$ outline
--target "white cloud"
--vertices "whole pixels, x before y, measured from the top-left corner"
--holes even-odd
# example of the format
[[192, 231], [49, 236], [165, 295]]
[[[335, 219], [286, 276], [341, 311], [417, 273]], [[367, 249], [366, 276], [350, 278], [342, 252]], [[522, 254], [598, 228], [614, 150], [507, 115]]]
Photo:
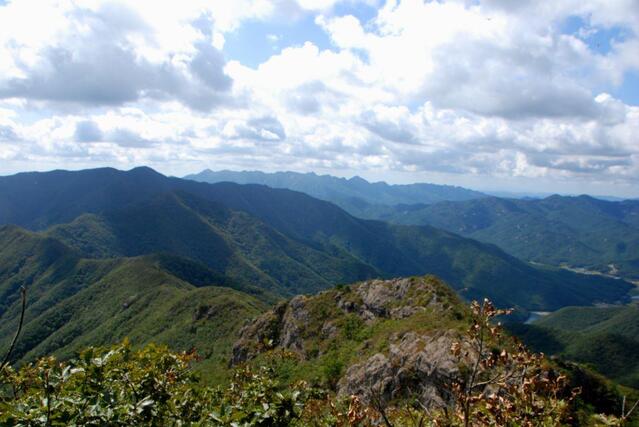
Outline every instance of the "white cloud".
[[[149, 98], [162, 101], [167, 98], [176, 99], [193, 108], [207, 110], [224, 102], [233, 81], [223, 71], [224, 59], [220, 51], [213, 46], [211, 36], [197, 31], [192, 25], [168, 26], [174, 31], [172, 42], [167, 41], [166, 27], [161, 31], [152, 28], [159, 23], [164, 24], [163, 15], [150, 13], [144, 16], [133, 8], [115, 3], [105, 3], [81, 8], [61, 7], [53, 15], [52, 24], [36, 35], [22, 38], [22, 34], [3, 33], [0, 41], [5, 47], [17, 46], [7, 58], [4, 69], [13, 70], [0, 78], [0, 98], [20, 98], [89, 105], [119, 105]], [[12, 4], [0, 9], [0, 22], [23, 17], [21, 8]]]
[[[624, 40], [611, 42], [611, 51], [602, 54], [588, 45], [586, 33], [612, 28], [639, 29], [639, 13], [635, 0], [568, 0], [553, 2], [495, 0], [457, 1], [387, 0], [372, 19], [364, 23], [354, 15], [336, 15], [338, 0], [232, 0], [168, 2], [115, 2], [95, 0], [84, 2], [19, 0], [0, 8], [0, 113], [0, 158], [6, 166], [63, 164], [128, 166], [145, 162], [167, 172], [181, 174], [208, 166], [235, 168], [321, 170], [342, 175], [346, 169], [381, 178], [393, 174], [454, 180], [463, 175], [487, 179], [543, 179], [577, 183], [608, 183], [612, 192], [619, 183], [636, 184], [639, 176], [639, 110], [602, 91], [619, 86], [627, 70], [639, 70], [639, 38], [629, 30]], [[291, 44], [270, 27], [264, 36], [283, 49], [255, 68], [225, 59], [222, 52], [227, 40], [248, 21], [266, 21], [270, 26], [302, 14], [311, 14], [333, 43], [329, 50], [311, 42]], [[562, 26], [570, 16], [579, 16], [585, 23], [580, 34], [562, 34]], [[358, 8], [357, 2], [347, 1], [350, 11]]]

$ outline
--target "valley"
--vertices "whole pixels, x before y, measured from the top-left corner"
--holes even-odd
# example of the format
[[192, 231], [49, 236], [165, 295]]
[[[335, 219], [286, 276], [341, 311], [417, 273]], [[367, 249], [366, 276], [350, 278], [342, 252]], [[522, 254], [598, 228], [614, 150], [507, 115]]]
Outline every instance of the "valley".
[[[354, 190], [350, 181], [312, 175], [260, 174], [249, 172], [218, 172], [206, 171], [186, 178], [208, 182], [218, 182], [222, 180], [246, 183], [260, 182], [284, 188], [297, 189], [302, 177], [306, 187], [312, 188], [315, 195], [338, 205], [356, 217], [380, 220], [404, 225], [428, 225], [497, 246], [506, 252], [524, 261], [562, 267], [579, 268], [578, 272], [596, 272], [608, 274], [614, 264], [614, 276], [635, 282], [639, 280], [639, 200], [608, 201], [584, 195], [578, 197], [553, 195], [542, 199], [513, 199], [488, 196], [481, 193], [464, 192], [454, 187], [439, 191], [437, 199], [413, 190], [408, 198], [401, 190], [401, 186], [385, 186], [386, 191], [392, 194], [399, 193], [392, 198], [372, 198]], [[350, 190], [349, 197], [331, 187], [334, 180]], [[364, 181], [362, 188], [374, 188], [381, 183], [372, 184]]]

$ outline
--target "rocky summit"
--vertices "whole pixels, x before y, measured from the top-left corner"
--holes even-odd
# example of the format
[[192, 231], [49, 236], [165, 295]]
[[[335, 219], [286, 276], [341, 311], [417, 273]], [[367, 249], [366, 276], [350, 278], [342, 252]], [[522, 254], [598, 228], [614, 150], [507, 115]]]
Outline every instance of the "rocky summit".
[[[385, 280], [372, 280], [332, 289], [313, 296], [299, 296], [280, 304], [244, 327], [233, 349], [232, 365], [249, 362], [271, 352], [282, 350], [293, 352], [308, 372], [313, 372], [315, 366], [326, 366], [333, 358], [341, 369], [335, 383], [337, 394], [345, 396], [356, 395], [366, 402], [376, 397], [388, 401], [410, 394], [418, 393], [421, 397], [420, 401], [439, 407], [446, 401], [446, 390], [440, 385], [456, 374], [458, 361], [451, 355], [450, 346], [457, 340], [467, 314], [462, 303], [443, 282], [432, 276]], [[349, 348], [348, 354], [340, 353], [339, 348]]]

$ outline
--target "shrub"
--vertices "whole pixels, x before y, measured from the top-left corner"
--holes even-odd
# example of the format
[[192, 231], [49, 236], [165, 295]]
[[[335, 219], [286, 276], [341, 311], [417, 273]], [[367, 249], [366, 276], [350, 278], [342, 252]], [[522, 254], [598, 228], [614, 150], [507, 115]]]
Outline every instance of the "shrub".
[[[64, 363], [48, 356], [18, 370], [0, 367], [0, 426], [64, 426], [71, 425], [94, 426], [181, 426], [186, 425], [243, 427], [258, 426], [423, 426], [472, 426], [487, 425], [558, 426], [577, 421], [590, 425], [626, 425], [637, 404], [623, 403], [621, 417], [579, 412], [570, 404], [579, 391], [571, 388], [566, 377], [542, 356], [531, 353], [502, 334], [500, 326], [494, 324], [493, 319], [504, 313], [485, 301], [471, 304], [472, 322], [465, 336], [452, 346], [451, 352], [459, 358], [459, 374], [444, 385], [452, 394], [448, 407], [430, 410], [413, 400], [389, 404], [377, 399], [367, 406], [354, 395], [342, 400], [327, 390], [310, 387], [306, 382], [290, 382], [298, 356], [284, 352], [272, 355], [261, 368], [255, 370], [246, 366], [236, 369], [230, 384], [222, 389], [203, 386], [190, 367], [199, 359], [195, 352], [173, 353], [165, 347], [151, 345], [135, 350], [126, 342], [110, 348], [88, 348], [75, 359]], [[334, 389], [344, 369], [344, 364], [335, 351], [322, 357], [322, 371], [328, 386]]]
[[329, 388], [334, 389], [341, 376], [344, 367], [344, 363], [338, 357], [335, 353], [330, 353], [325, 356], [322, 371], [325, 381]]

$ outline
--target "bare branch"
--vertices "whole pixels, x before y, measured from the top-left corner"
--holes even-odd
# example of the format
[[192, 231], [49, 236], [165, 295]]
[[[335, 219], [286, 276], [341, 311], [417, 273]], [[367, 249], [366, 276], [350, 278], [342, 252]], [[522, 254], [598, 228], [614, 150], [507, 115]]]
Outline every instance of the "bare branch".
[[627, 420], [632, 414], [635, 410], [639, 404], [639, 400], [637, 400], [634, 404], [628, 411], [629, 412], [625, 412], [625, 406], [626, 398], [624, 395], [623, 399], [622, 418], [623, 420]]
[[21, 313], [18, 328], [14, 337], [12, 341], [9, 349], [3, 361], [0, 365], [0, 373], [4, 372], [4, 368], [8, 365], [10, 357], [13, 351], [19, 335], [21, 331], [23, 325], [26, 308], [26, 288], [23, 286], [20, 287], [22, 302]]

